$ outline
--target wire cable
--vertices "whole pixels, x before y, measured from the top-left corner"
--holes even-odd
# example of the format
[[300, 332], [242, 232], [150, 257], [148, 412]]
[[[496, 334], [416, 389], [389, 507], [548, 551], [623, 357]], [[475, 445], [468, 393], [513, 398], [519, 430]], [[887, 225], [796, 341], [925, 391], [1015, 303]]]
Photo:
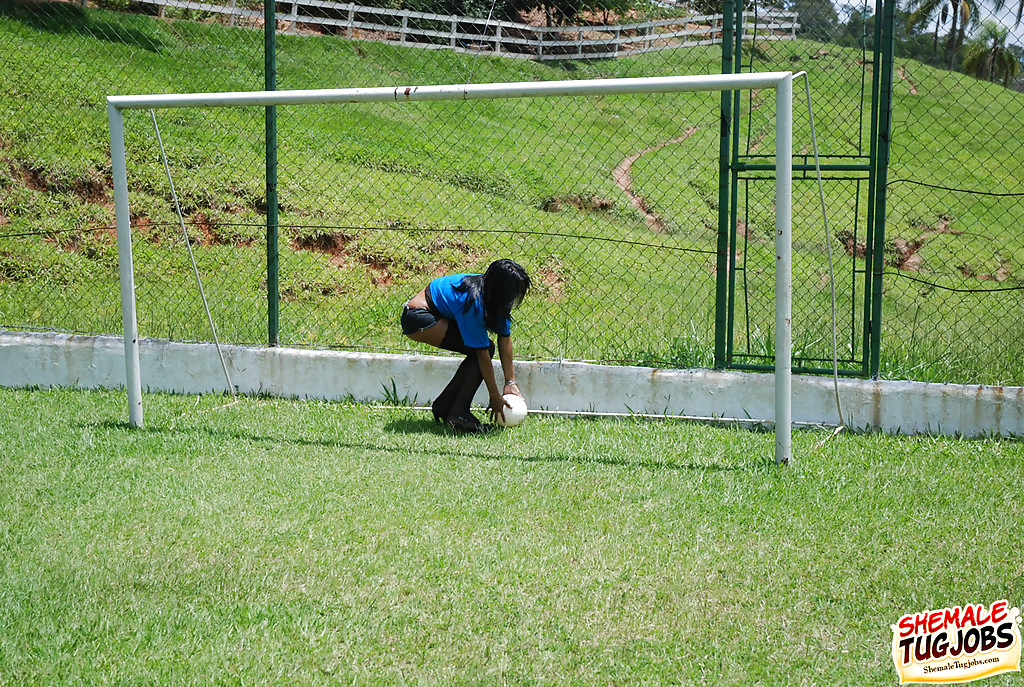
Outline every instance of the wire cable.
[[[468, 84], [472, 83], [475, 72], [477, 62], [479, 59], [480, 55], [483, 51], [478, 49], [476, 52], [475, 58], [472, 62], [470, 73], [466, 83]], [[497, 0], [492, 0], [488, 14], [485, 23], [485, 31], [489, 26]], [[496, 41], [497, 39], [497, 32], [496, 34]], [[500, 49], [500, 42], [499, 44], [499, 51]]]
[[149, 110], [152, 119], [161, 153], [162, 160], [168, 180], [174, 206], [178, 216], [180, 225], [188, 251], [201, 298], [211, 330], [216, 348], [232, 399], [237, 400], [235, 392], [220, 344], [201, 280], [197, 265], [180, 206], [169, 167], [160, 131], [154, 110]]
[[805, 71], [796, 73], [794, 77], [804, 76], [812, 144], [819, 196], [822, 214], [828, 265], [831, 297], [832, 344], [833, 381], [835, 398], [840, 424], [832, 436], [841, 432], [844, 426], [844, 416], [841, 404], [838, 381], [837, 306], [834, 263], [826, 202], [824, 194], [818, 147], [809, 82], [809, 74]]

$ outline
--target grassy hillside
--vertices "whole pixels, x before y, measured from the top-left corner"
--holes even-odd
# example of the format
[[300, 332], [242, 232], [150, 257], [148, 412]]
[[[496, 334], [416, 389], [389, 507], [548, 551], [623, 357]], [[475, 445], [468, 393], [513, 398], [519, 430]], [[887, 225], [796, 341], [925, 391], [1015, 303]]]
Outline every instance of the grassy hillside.
[[[398, 305], [436, 273], [481, 267], [496, 256], [515, 255], [537, 276], [537, 296], [523, 306], [518, 347], [524, 356], [710, 365], [713, 335], [717, 201], [718, 95], [688, 94], [672, 96], [500, 101], [278, 109], [280, 152], [282, 343], [368, 348], [406, 348], [393, 323]], [[104, 97], [110, 93], [256, 89], [262, 85], [261, 36], [246, 30], [73, 8], [42, 18], [11, 6], [0, 13], [0, 245], [0, 326], [120, 332]], [[266, 317], [262, 110], [160, 111], [157, 119], [221, 338], [237, 342], [264, 342]], [[553, 66], [312, 36], [279, 36], [279, 88], [298, 88], [537, 80], [717, 72], [716, 46], [598, 63]], [[141, 333], [196, 341], [209, 339], [148, 113], [132, 113], [126, 121]], [[950, 369], [943, 339], [922, 334], [916, 322], [963, 323], [949, 298], [926, 299], [901, 291], [888, 293], [886, 335], [899, 356], [888, 375], [979, 381], [1024, 381], [1018, 357], [993, 352], [993, 342], [970, 343], [961, 357], [969, 369]], [[817, 104], [815, 114], [823, 154], [853, 154], [868, 125], [849, 116], [860, 109], [860, 52], [836, 50], [830, 70], [811, 69], [819, 44], [786, 42], [763, 70], [809, 68]], [[806, 183], [795, 190], [795, 345], [799, 356], [828, 357], [828, 272], [816, 187]], [[770, 195], [751, 204], [742, 255], [755, 348], [771, 353], [772, 208]], [[976, 235], [948, 234], [929, 241], [922, 253], [935, 264], [974, 264], [977, 271], [1007, 269], [1010, 283], [1020, 283], [1024, 243], [1002, 246], [1001, 258], [987, 258]], [[934, 145], [964, 148], [964, 170], [992, 176], [986, 159], [1002, 160], [1007, 176], [1022, 172], [1001, 135], [960, 140], [935, 131]], [[914, 196], [912, 204], [893, 204], [891, 237], [932, 218], [944, 206], [927, 186], [893, 190]], [[1016, 98], [965, 78], [913, 66], [907, 70], [918, 83], [955, 78], [982, 121], [990, 101]], [[754, 112], [744, 136], [767, 154], [774, 150], [771, 93], [757, 93], [742, 106]], [[861, 295], [852, 285], [856, 265], [836, 242], [840, 314], [857, 325]], [[865, 212], [863, 200], [830, 183], [825, 187], [834, 230], [852, 224]], [[643, 212], [632, 205], [614, 172], [629, 160], [630, 187], [663, 223], [653, 231]], [[927, 154], [897, 160], [894, 172], [925, 181], [933, 175]], [[902, 123], [906, 140], [925, 138], [914, 127], [916, 108], [943, 107], [922, 98], [912, 102]], [[796, 104], [796, 148], [805, 153], [810, 141], [805, 105]], [[840, 349], [860, 341], [846, 333]]]

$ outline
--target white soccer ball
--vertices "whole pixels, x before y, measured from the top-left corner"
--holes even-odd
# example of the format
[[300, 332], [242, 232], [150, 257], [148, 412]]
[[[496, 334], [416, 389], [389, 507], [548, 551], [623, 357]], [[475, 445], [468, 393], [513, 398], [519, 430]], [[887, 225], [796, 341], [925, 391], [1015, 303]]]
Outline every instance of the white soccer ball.
[[501, 414], [498, 415], [497, 420], [499, 425], [509, 427], [518, 425], [525, 419], [528, 413], [528, 409], [525, 400], [521, 397], [515, 394], [506, 394], [502, 397], [512, 407], [507, 407], [503, 408], [504, 421]]

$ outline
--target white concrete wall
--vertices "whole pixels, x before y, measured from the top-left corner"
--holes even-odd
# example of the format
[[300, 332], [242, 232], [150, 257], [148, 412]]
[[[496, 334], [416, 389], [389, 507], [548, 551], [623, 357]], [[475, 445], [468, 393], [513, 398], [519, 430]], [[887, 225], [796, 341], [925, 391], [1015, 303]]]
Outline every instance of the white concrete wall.
[[[583, 412], [670, 415], [771, 421], [774, 417], [773, 375], [705, 370], [671, 370], [561, 362], [518, 362], [517, 379], [532, 408], [569, 413]], [[222, 346], [235, 390], [244, 394], [264, 393], [282, 397], [379, 401], [394, 393], [424, 406], [444, 386], [460, 359], [446, 357]], [[855, 430], [879, 430], [884, 432], [1024, 436], [1024, 387], [998, 387], [840, 379], [839, 391], [847, 426]], [[116, 337], [0, 332], [0, 387], [124, 387], [125, 371], [122, 338]], [[140, 362], [144, 390], [195, 393], [226, 391], [226, 383], [215, 345], [142, 340]], [[839, 421], [832, 378], [795, 376], [793, 382], [793, 423], [835, 424]], [[477, 399], [482, 406], [486, 398], [482, 390]]]

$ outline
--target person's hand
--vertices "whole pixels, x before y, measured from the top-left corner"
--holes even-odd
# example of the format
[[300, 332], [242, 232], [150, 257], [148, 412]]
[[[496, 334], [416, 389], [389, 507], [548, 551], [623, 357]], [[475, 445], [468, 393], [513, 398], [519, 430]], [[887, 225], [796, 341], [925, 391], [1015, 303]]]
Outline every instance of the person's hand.
[[[491, 395], [488, 408], [488, 412], [493, 422], [497, 422], [500, 414], [501, 421], [504, 421], [504, 408], [511, 407], [501, 394]], [[506, 385], [506, 389], [508, 389], [508, 385]], [[506, 391], [506, 393], [512, 393], [507, 391]]]
[[516, 395], [523, 399], [524, 397], [517, 384], [513, 380], [513, 382], [507, 382], [504, 388], [503, 395], [511, 393]]

